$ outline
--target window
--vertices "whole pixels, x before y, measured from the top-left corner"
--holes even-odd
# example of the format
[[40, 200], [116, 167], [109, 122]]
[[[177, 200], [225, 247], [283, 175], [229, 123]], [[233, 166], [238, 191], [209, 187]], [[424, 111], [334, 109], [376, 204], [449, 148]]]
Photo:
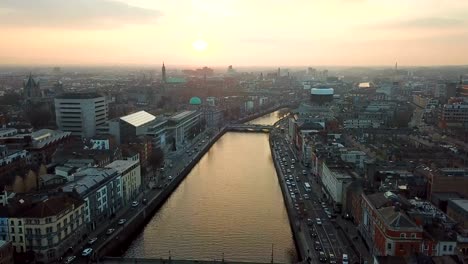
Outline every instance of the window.
[[443, 247], [443, 251], [446, 251], [447, 250], [447, 246], [445, 244]]
[[50, 236], [47, 240], [48, 242], [47, 241], [48, 245], [48, 246], [52, 246], [53, 244], [53, 240]]
[[22, 228], [20, 227], [18, 231], [19, 231], [19, 234], [22, 234]]
[[390, 243], [387, 244], [387, 249], [390, 250], [392, 249], [392, 244]]
[[12, 241], [15, 242], [15, 236], [12, 236]]
[[22, 225], [22, 221], [20, 219], [18, 222], [18, 225]]
[[453, 246], [451, 245], [449, 245], [449, 251], [452, 251], [453, 250]]
[[416, 238], [416, 234], [415, 233], [411, 233], [411, 238]]
[[11, 229], [11, 233], [15, 233], [15, 230], [13, 226]]
[[406, 234], [405, 233], [401, 233], [400, 236], [400, 238], [406, 238]]
[[23, 242], [23, 236], [20, 236], [19, 239], [20, 241], [18, 242]]
[[57, 230], [60, 230], [61, 228], [61, 223], [58, 223], [57, 226]]
[[38, 247], [42, 246], [42, 240], [40, 239], [36, 239], [36, 242], [37, 246], [40, 246]]
[[35, 228], [35, 234], [37, 235], [41, 235], [41, 229], [39, 228]]

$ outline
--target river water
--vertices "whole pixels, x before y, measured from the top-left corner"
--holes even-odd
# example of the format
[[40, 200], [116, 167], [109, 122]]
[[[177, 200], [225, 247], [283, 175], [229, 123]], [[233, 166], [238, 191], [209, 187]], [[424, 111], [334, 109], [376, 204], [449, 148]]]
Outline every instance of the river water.
[[[173, 259], [221, 260], [223, 255], [226, 261], [271, 262], [272, 245], [275, 262], [289, 263], [296, 260], [296, 253], [287, 215], [270, 152], [267, 133], [226, 133], [208, 151], [152, 219], [131, 245], [124, 255], [128, 257], [167, 258], [170, 254]], [[276, 111], [254, 121], [259, 124], [271, 124], [277, 121], [280, 113]]]

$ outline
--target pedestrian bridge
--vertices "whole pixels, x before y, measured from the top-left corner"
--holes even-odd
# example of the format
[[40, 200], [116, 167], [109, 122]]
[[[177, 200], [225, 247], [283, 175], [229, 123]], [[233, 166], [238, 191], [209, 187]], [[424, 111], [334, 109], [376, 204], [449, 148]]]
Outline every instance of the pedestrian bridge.
[[272, 130], [274, 126], [268, 125], [247, 124], [232, 124], [230, 125], [229, 125], [225, 128], [229, 131], [244, 132], [259, 132], [268, 133]]

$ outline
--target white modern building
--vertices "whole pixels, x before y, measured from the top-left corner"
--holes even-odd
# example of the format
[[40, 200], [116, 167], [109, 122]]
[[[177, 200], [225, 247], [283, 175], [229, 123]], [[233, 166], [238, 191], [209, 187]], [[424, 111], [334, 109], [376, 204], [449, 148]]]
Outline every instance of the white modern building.
[[200, 131], [196, 131], [196, 126], [200, 124], [202, 117], [200, 112], [195, 110], [190, 111], [183, 111], [176, 114], [172, 116], [168, 119], [167, 129], [170, 135], [169, 136], [172, 140], [174, 145], [178, 148], [180, 147], [188, 141], [190, 137], [199, 132]]
[[96, 93], [67, 93], [54, 98], [55, 102], [56, 122], [60, 130], [72, 132], [72, 135], [84, 138], [94, 137], [97, 127], [105, 125], [108, 118], [108, 103], [105, 97]]
[[346, 187], [352, 180], [351, 176], [347, 175], [344, 171], [341, 170], [329, 165], [325, 162], [323, 162], [322, 167], [322, 183], [327, 192], [335, 203], [342, 204], [344, 198], [343, 194]]

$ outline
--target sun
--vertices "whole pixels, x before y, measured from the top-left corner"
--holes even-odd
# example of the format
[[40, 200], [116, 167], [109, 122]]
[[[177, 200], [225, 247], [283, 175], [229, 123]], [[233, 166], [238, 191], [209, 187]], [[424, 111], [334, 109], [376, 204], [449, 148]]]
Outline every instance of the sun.
[[197, 51], [200, 52], [202, 52], [206, 50], [208, 46], [208, 43], [202, 39], [200, 38], [198, 39], [192, 43], [193, 48]]

